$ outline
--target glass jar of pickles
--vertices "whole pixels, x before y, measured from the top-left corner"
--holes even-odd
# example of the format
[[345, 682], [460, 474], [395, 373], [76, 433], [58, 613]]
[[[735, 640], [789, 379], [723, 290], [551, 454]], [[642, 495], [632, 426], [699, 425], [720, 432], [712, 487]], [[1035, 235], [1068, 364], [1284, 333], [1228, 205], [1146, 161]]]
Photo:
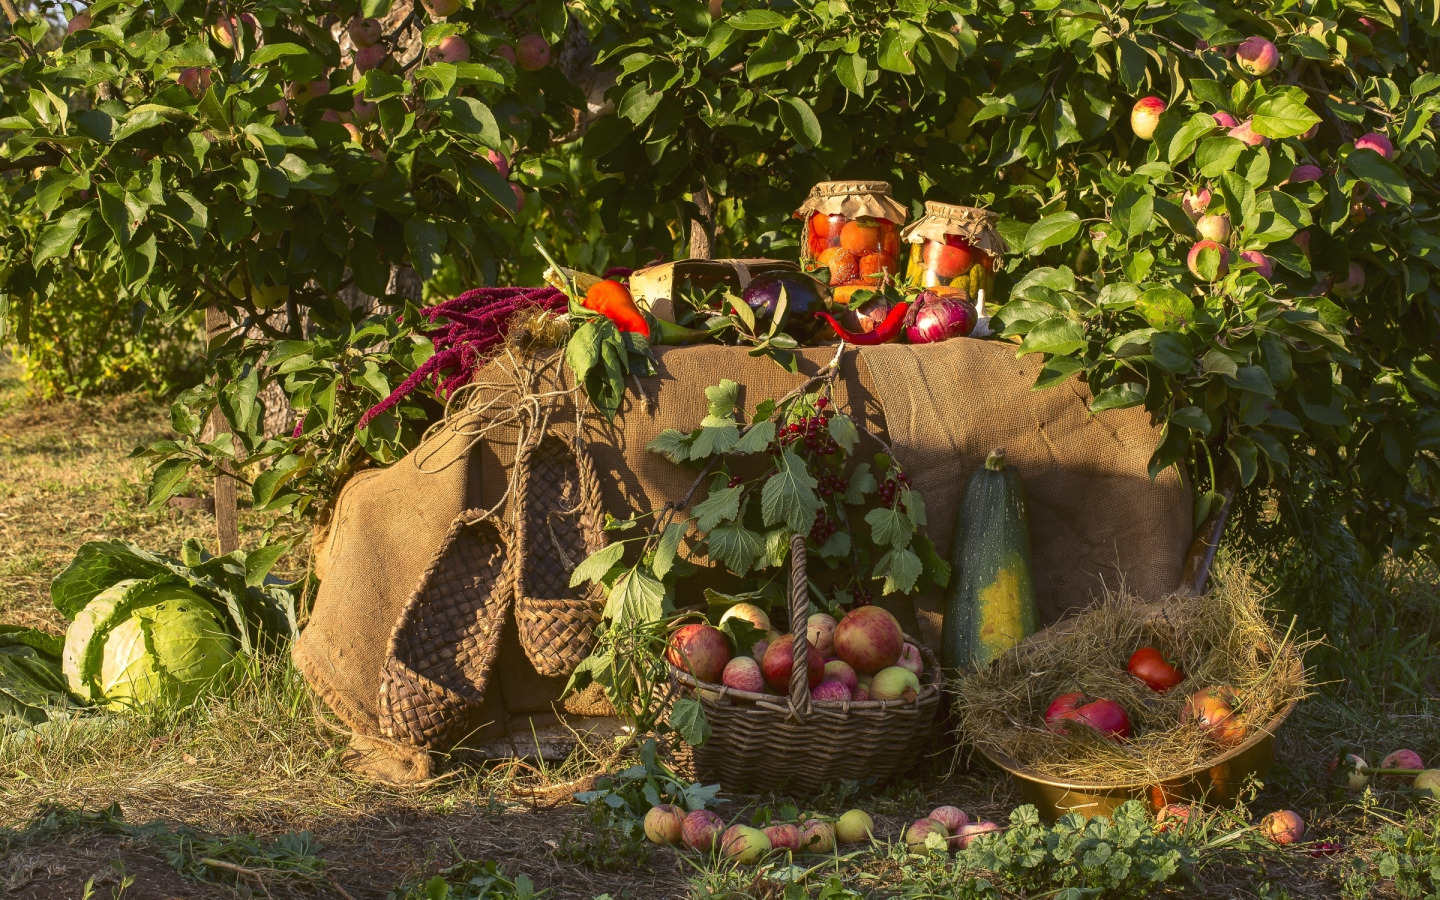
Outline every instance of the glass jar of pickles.
[[929, 201], [925, 205], [925, 215], [905, 230], [904, 240], [913, 246], [904, 279], [911, 288], [954, 287], [964, 289], [973, 302], [979, 302], [983, 290], [987, 301], [993, 287], [994, 273], [1001, 265], [1006, 246], [997, 229], [998, 215], [987, 210]]
[[898, 279], [900, 244], [899, 229], [907, 217], [907, 210], [891, 196], [889, 183], [876, 181], [835, 181], [816, 184], [805, 202], [793, 216], [804, 221], [804, 235], [801, 251], [802, 266], [807, 272], [825, 268], [836, 302], [845, 302], [844, 295], [861, 287], [877, 288], [887, 278]]

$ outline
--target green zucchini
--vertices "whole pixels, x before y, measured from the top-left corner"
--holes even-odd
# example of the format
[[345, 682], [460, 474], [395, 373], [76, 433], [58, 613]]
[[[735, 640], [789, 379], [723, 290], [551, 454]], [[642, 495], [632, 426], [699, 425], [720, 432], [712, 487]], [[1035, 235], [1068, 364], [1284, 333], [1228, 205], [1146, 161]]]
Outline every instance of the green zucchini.
[[965, 670], [983, 667], [1036, 630], [1037, 612], [1031, 565], [1031, 541], [1020, 474], [1006, 464], [1004, 449], [992, 451], [970, 478], [958, 508], [950, 557], [953, 572], [944, 615], [942, 634], [942, 654], [944, 668]]

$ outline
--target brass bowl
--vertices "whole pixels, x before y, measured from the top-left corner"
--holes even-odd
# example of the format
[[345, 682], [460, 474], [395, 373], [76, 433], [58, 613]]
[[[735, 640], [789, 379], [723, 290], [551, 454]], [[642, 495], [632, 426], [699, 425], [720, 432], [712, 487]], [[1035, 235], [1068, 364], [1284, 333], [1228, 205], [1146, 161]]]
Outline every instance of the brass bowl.
[[1076, 812], [1088, 818], [1097, 815], [1111, 815], [1118, 806], [1129, 800], [1143, 800], [1155, 811], [1170, 803], [1205, 803], [1211, 805], [1224, 805], [1234, 802], [1251, 776], [1262, 777], [1270, 772], [1274, 759], [1274, 734], [1295, 708], [1299, 700], [1293, 700], [1262, 728], [1207, 766], [1202, 766], [1157, 784], [1142, 782], [1115, 784], [1065, 781], [1046, 776], [1027, 768], [1005, 754], [982, 747], [977, 748], [988, 760], [1008, 772], [1017, 784], [1025, 801], [1035, 806], [1045, 820], [1052, 821], [1069, 812]]

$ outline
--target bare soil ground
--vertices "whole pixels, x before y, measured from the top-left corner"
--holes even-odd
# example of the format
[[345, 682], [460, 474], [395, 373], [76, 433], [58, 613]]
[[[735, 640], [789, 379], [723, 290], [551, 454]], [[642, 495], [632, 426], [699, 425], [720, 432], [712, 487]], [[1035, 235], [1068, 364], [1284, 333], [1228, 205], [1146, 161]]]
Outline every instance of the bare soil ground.
[[[454, 766], [430, 786], [396, 789], [361, 780], [341, 765], [345, 743], [289, 664], [279, 660], [233, 697], [178, 714], [83, 719], [0, 738], [0, 893], [17, 897], [227, 898], [241, 896], [386, 898], [400, 885], [435, 873], [461, 859], [494, 861], [510, 879], [523, 873], [556, 898], [782, 897], [781, 888], [756, 876], [661, 849], [644, 859], [597, 849], [585, 809], [570, 800], [570, 784], [626, 764], [608, 747], [581, 747], [562, 767], [536, 767], [514, 761], [485, 767]], [[64, 623], [49, 606], [48, 583], [85, 539], [120, 538], [171, 555], [192, 534], [213, 542], [214, 519], [206, 512], [145, 508], [142, 463], [126, 458], [134, 448], [165, 434], [165, 409], [139, 397], [40, 405], [27, 400], [16, 370], [0, 365], [0, 621], [62, 630]], [[1277, 765], [1249, 811], [1254, 818], [1276, 807], [1300, 810], [1315, 837], [1340, 840], [1346, 853], [1318, 860], [1303, 852], [1214, 855], [1195, 884], [1175, 886], [1174, 897], [1340, 897], [1345, 867], [1368, 859], [1376, 828], [1416, 810], [1414, 798], [1389, 786], [1367, 800], [1333, 796], [1323, 771], [1338, 746], [1416, 749], [1429, 760], [1440, 756], [1440, 703], [1423, 693], [1377, 700], [1373, 693], [1334, 683], [1305, 703], [1280, 737]], [[947, 759], [921, 763], [907, 782], [862, 799], [838, 794], [810, 808], [836, 811], [858, 804], [875, 811], [881, 836], [894, 839], [907, 822], [943, 802], [1001, 822], [1021, 798], [1000, 772], [966, 763], [952, 772]], [[854, 893], [834, 896], [903, 896], [910, 887], [891, 856], [836, 861], [817, 874], [808, 896], [817, 896], [830, 870]], [[1433, 590], [1405, 599], [1419, 620], [1440, 614]], [[242, 544], [271, 523], [246, 509], [241, 516]], [[1427, 637], [1415, 665], [1432, 668], [1440, 658], [1440, 640]], [[734, 798], [724, 815], [779, 798]], [[1395, 896], [1388, 881], [1370, 878], [1372, 896]], [[284, 563], [292, 574], [304, 567], [303, 550]], [[120, 821], [97, 815], [118, 803]], [[1433, 671], [1415, 684], [1434, 685]]]

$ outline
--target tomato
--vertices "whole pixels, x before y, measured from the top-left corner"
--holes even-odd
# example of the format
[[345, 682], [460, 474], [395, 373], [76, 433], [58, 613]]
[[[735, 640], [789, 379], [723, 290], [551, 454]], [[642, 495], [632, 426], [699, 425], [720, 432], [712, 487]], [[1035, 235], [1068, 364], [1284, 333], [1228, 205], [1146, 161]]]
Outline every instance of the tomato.
[[1188, 699], [1182, 715], [1182, 721], [1193, 720], [1217, 742], [1226, 745], [1240, 744], [1245, 739], [1247, 730], [1235, 708], [1238, 704], [1238, 698], [1233, 688], [1223, 686], [1215, 688], [1208, 688], [1198, 691]]
[[1159, 650], [1147, 646], [1139, 649], [1130, 657], [1127, 668], [1130, 674], [1142, 681], [1151, 690], [1157, 692], [1165, 692], [1181, 683], [1185, 676], [1173, 663], [1169, 662]]
[[1044, 720], [1048, 726], [1052, 723], [1061, 715], [1077, 708], [1087, 702], [1084, 694], [1081, 690], [1060, 695], [1051, 702], [1044, 715]]
[[1063, 723], [1073, 721], [1093, 728], [1109, 739], [1118, 741], [1131, 735], [1131, 725], [1125, 710], [1118, 702], [1102, 698], [1059, 713], [1054, 719], [1052, 727], [1061, 734], [1066, 734]]

